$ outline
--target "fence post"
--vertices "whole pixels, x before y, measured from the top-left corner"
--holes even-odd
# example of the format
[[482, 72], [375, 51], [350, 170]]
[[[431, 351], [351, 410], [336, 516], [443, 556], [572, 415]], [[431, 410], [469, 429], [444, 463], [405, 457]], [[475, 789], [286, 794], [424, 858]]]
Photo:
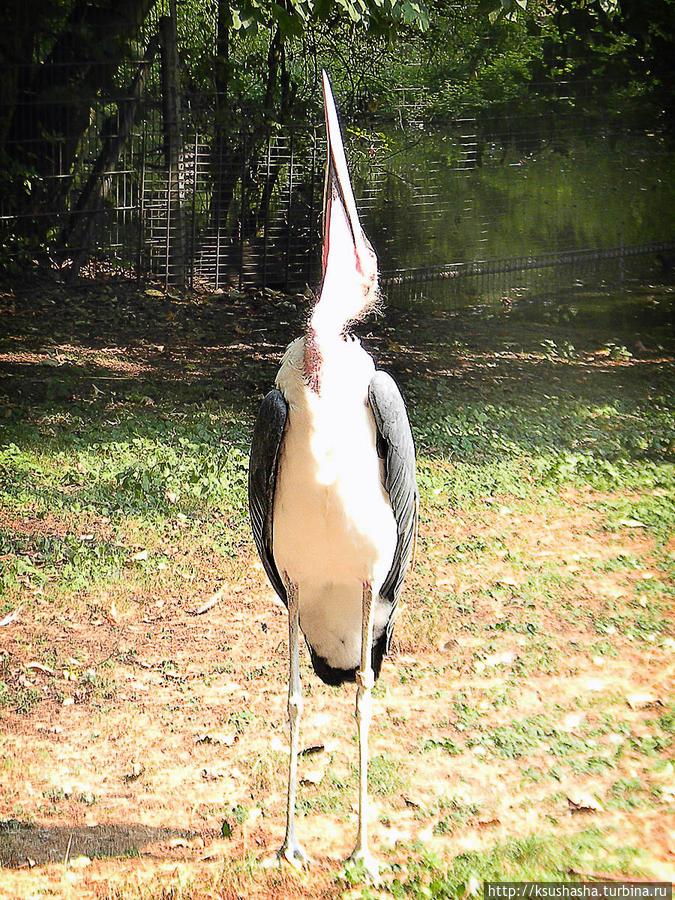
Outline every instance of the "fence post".
[[[263, 245], [262, 282], [263, 288], [267, 287], [269, 236], [270, 219], [269, 218], [269, 208], [270, 204], [268, 200], [265, 204], [263, 230]], [[271, 177], [271, 169], [272, 137], [271, 132], [268, 132], [267, 137], [266, 168], [265, 181], [263, 191], [263, 198], [268, 193]]]
[[241, 137], [242, 145], [240, 187], [241, 199], [238, 221], [239, 255], [239, 272], [238, 289], [241, 291], [244, 281], [244, 223], [243, 219], [244, 213], [245, 198], [247, 186], [247, 158], [248, 142], [246, 132], [242, 130]]
[[290, 263], [292, 240], [293, 206], [294, 153], [294, 143], [295, 129], [291, 128], [290, 134], [289, 161], [289, 172], [288, 195], [286, 239], [285, 265], [284, 284], [284, 290], [288, 291], [290, 280]]
[[195, 278], [195, 272], [197, 252], [196, 229], [196, 209], [198, 186], [198, 164], [199, 142], [199, 132], [195, 130], [194, 152], [192, 180], [191, 238], [189, 252], [190, 261], [189, 265], [190, 271], [190, 288], [194, 290]]
[[146, 180], [146, 124], [144, 121], [142, 131], [140, 169], [140, 181], [138, 189], [138, 231], [137, 236], [138, 244], [137, 251], [136, 274], [137, 280], [140, 280], [143, 268], [143, 260], [145, 233], [145, 202]]
[[181, 161], [182, 149], [179, 62], [177, 50], [176, 24], [174, 16], [164, 16], [159, 21], [162, 68], [162, 99], [165, 161], [167, 165], [167, 252], [165, 284], [171, 283], [180, 288], [185, 287], [186, 271], [186, 223], [185, 219], [183, 174]]
[[316, 231], [315, 212], [316, 175], [317, 139], [317, 131], [315, 127], [312, 134], [311, 145], [312, 149], [311, 164], [310, 201], [308, 228], [308, 251], [306, 255], [306, 259], [305, 280], [307, 285], [311, 285], [313, 270], [312, 262], [315, 251]]

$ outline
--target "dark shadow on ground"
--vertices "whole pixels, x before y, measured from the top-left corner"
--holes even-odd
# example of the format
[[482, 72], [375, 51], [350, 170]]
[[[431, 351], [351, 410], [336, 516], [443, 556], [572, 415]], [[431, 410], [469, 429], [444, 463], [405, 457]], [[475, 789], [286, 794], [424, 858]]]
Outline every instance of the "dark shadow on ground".
[[92, 858], [146, 855], [156, 857], [171, 856], [172, 848], [195, 836], [193, 832], [187, 830], [164, 828], [153, 828], [138, 824], [120, 825], [73, 826], [36, 826], [11, 820], [0, 824], [0, 866], [7, 868], [20, 868], [28, 866], [62, 862], [81, 856]]
[[[0, 421], [11, 427], [25, 421], [32, 427], [20, 437], [24, 446], [61, 436], [59, 426], [45, 426], [45, 416], [66, 416], [79, 442], [105, 443], [122, 432], [132, 438], [179, 419], [184, 423], [199, 417], [200, 405], [211, 402], [242, 426], [223, 434], [222, 439], [247, 445], [253, 416], [263, 394], [271, 387], [285, 345], [302, 331], [310, 300], [263, 291], [208, 293], [169, 297], [131, 281], [82, 281], [72, 288], [37, 276], [0, 291]], [[357, 331], [379, 366], [393, 373], [410, 404], [412, 422], [431, 405], [446, 404], [461, 390], [467, 407], [480, 409], [487, 403], [508, 410], [524, 397], [536, 408], [571, 402], [621, 402], [627, 413], [640, 416], [639, 408], [631, 409], [632, 398], [662, 393], [673, 348], [672, 317], [675, 293], [669, 284], [652, 287], [637, 285], [620, 296], [591, 296], [574, 306], [506, 303], [489, 308], [432, 308], [421, 301], [385, 309], [384, 314], [360, 324]], [[549, 436], [535, 428], [528, 437], [528, 446], [545, 443]], [[83, 501], [86, 489], [73, 486], [73, 502]], [[610, 355], [627, 351], [630, 366]]]

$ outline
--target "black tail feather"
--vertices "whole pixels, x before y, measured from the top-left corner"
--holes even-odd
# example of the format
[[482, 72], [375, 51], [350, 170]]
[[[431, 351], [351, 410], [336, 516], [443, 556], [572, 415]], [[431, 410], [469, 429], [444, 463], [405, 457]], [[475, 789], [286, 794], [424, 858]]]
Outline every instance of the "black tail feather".
[[[333, 686], [356, 681], [356, 674], [358, 667], [347, 669], [333, 667], [308, 644], [309, 650], [314, 670], [317, 675], [324, 683]], [[379, 677], [384, 657], [388, 649], [387, 645], [388, 641], [386, 629], [374, 640], [372, 654], [372, 667], [375, 679]]]

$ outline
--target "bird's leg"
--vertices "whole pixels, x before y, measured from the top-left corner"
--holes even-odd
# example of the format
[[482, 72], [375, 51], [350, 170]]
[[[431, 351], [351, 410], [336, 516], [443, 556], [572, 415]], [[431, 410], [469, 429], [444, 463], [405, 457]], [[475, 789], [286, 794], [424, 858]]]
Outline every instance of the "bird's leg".
[[296, 867], [309, 860], [295, 837], [295, 814], [299, 741], [299, 725], [303, 702], [302, 699], [299, 672], [299, 619], [298, 586], [285, 577], [289, 620], [289, 679], [288, 710], [290, 729], [290, 750], [287, 807], [287, 821], [284, 841], [278, 853], [279, 858], [284, 858]]
[[372, 688], [374, 684], [374, 675], [372, 667], [373, 627], [374, 611], [372, 585], [365, 583], [362, 590], [362, 615], [361, 660], [360, 670], [356, 674], [357, 689], [356, 698], [356, 716], [359, 746], [359, 819], [356, 846], [350, 858], [352, 862], [361, 863], [368, 877], [375, 879], [379, 878], [380, 867], [370, 853], [368, 846], [368, 799], [367, 782], [368, 760], [368, 732], [372, 714]]

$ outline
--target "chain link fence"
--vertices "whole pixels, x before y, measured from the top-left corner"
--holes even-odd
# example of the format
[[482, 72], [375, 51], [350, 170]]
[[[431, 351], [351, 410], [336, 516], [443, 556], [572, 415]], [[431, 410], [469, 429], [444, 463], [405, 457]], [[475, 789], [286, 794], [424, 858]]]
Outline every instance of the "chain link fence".
[[[323, 126], [316, 124], [264, 132], [244, 128], [234, 137], [217, 127], [218, 96], [176, 99], [179, 79], [167, 61], [172, 37], [160, 37], [135, 64], [126, 63], [117, 96], [75, 112], [89, 119], [76, 148], [68, 145], [68, 135], [46, 133], [44, 101], [26, 102], [14, 112], [12, 128], [5, 135], [5, 151], [21, 140], [25, 159], [40, 153], [35, 182], [18, 189], [7, 172], [0, 193], [0, 232], [39, 234], [52, 264], [72, 275], [112, 271], [159, 280], [167, 290], [174, 285], [223, 289], [256, 286], [294, 292], [317, 284], [325, 149]], [[598, 128], [597, 122], [560, 117], [556, 112], [477, 119], [469, 110], [452, 122], [423, 124], [414, 92], [405, 91], [395, 115], [384, 120], [371, 113], [343, 125], [363, 225], [380, 255], [384, 291], [412, 296], [431, 282], [457, 284], [458, 280], [671, 251], [674, 246], [672, 188], [667, 184], [673, 156], [659, 134], [628, 136]], [[558, 85], [558, 99], [565, 100], [565, 85]], [[33, 150], [25, 135], [36, 135]]]

